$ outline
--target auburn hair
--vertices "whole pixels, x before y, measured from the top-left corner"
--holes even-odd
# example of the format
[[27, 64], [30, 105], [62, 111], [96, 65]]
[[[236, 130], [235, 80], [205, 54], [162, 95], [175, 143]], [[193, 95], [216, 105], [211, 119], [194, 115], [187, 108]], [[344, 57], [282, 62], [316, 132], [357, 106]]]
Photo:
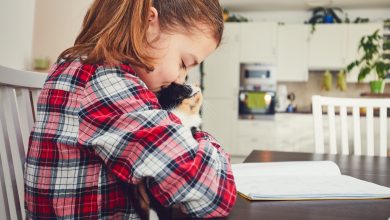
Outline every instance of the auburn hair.
[[211, 34], [219, 46], [222, 36], [224, 27], [222, 13], [218, 0], [108, 0], [95, 0], [88, 10], [84, 19], [80, 33], [77, 37], [73, 46], [61, 53], [58, 59], [75, 59], [79, 58], [83, 63], [106, 63], [111, 64], [128, 63], [145, 68], [150, 71], [153, 70], [153, 64], [154, 58], [147, 54], [144, 46], [148, 44], [146, 36], [148, 25], [148, 18], [150, 7], [155, 7], [158, 13], [160, 27], [162, 31], [172, 32], [177, 31], [189, 31], [199, 28], [199, 23], [207, 26], [207, 34]]

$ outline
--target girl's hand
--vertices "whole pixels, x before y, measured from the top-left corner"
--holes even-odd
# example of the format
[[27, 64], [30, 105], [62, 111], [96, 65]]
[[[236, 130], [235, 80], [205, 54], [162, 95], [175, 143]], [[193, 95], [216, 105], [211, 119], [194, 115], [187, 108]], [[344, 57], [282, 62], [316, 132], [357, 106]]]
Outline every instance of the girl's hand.
[[143, 181], [137, 186], [137, 188], [140, 200], [140, 205], [143, 210], [148, 211], [149, 211], [150, 204], [150, 200], [147, 191], [146, 186], [143, 179]]

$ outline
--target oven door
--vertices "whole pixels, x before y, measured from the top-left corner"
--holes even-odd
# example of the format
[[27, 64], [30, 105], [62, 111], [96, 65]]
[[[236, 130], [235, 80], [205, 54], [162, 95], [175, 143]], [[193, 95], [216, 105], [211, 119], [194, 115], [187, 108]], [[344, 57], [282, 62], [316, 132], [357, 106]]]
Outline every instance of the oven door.
[[275, 114], [275, 92], [269, 91], [240, 91], [239, 96], [239, 114], [243, 116], [246, 115], [264, 115]]

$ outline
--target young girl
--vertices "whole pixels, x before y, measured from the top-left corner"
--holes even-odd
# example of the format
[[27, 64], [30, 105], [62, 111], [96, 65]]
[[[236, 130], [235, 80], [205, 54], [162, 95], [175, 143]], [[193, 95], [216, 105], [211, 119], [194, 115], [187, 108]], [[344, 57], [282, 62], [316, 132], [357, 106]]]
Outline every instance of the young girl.
[[[38, 101], [38, 115], [30, 139], [25, 172], [25, 206], [28, 219], [135, 219], [143, 217], [141, 201], [148, 201], [148, 195], [164, 207], [178, 206], [185, 213], [193, 217], [216, 217], [228, 215], [236, 199], [236, 191], [228, 156], [216, 141], [207, 132], [197, 131], [193, 137], [190, 128], [183, 126], [179, 117], [173, 113], [162, 109], [157, 100], [155, 93], [173, 83], [183, 84], [188, 69], [203, 61], [220, 43], [223, 30], [223, 23], [221, 9], [218, 0], [95, 0], [86, 14], [81, 31], [73, 46], [63, 52], [51, 70]], [[187, 114], [198, 114], [202, 98], [200, 92], [189, 102]]]

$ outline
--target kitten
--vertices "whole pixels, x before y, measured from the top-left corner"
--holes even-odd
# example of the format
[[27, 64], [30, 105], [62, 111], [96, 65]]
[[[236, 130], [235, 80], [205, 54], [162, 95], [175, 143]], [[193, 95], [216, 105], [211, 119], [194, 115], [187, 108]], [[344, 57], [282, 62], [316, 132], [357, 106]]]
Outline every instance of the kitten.
[[195, 86], [183, 84], [184, 85], [174, 83], [158, 92], [157, 95], [160, 104], [163, 109], [170, 111], [180, 118], [181, 121], [184, 126], [189, 127], [193, 131], [199, 127], [202, 121], [200, 117], [199, 112], [190, 112], [195, 105], [195, 101], [196, 101], [193, 97], [200, 92], [200, 88]]

